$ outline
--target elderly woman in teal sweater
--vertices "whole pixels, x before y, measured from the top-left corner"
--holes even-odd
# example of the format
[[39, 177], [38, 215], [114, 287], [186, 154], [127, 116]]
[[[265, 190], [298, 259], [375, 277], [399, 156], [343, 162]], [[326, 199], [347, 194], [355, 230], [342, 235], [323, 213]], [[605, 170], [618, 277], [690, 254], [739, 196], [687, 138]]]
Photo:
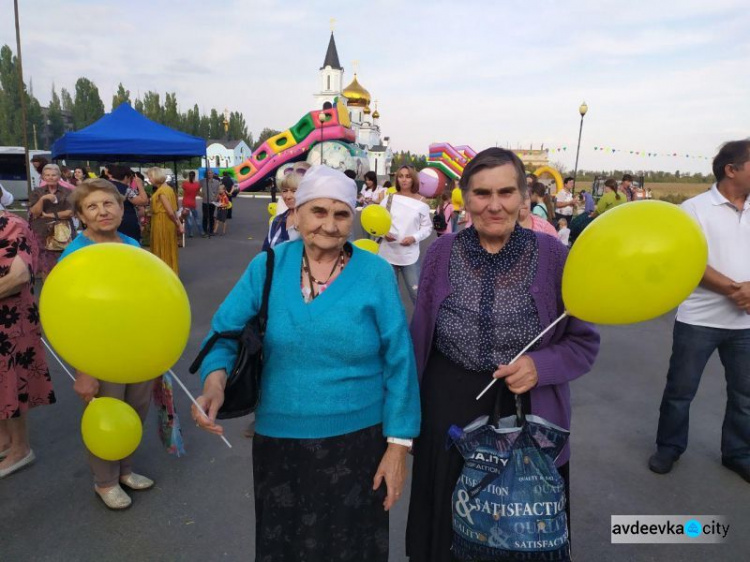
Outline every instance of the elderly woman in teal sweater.
[[[304, 560], [309, 561], [362, 560], [386, 562], [388, 558], [388, 511], [401, 496], [406, 474], [406, 454], [421, 425], [415, 359], [404, 311], [391, 266], [381, 258], [346, 243], [353, 224], [357, 193], [355, 183], [341, 172], [316, 165], [307, 172], [296, 193], [296, 220], [301, 239], [277, 245], [264, 348], [264, 365], [253, 450], [256, 523], [256, 560], [273, 561]], [[212, 332], [239, 330], [260, 310], [267, 254], [261, 253], [253, 261], [213, 317]], [[223, 430], [214, 420], [223, 401], [226, 377], [236, 358], [236, 343], [220, 339], [202, 362], [203, 395], [197, 399], [209, 417], [193, 409], [194, 420], [206, 430], [220, 434]]]

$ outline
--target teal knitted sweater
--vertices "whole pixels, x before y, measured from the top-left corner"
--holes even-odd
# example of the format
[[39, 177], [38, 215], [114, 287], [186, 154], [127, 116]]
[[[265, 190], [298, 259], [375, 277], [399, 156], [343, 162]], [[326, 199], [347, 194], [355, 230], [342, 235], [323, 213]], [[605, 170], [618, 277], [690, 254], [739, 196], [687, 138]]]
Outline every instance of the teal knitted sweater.
[[[256, 415], [256, 432], [262, 435], [280, 438], [322, 438], [342, 435], [381, 423], [386, 437], [411, 438], [418, 436], [420, 424], [420, 404], [414, 352], [406, 319], [392, 268], [382, 258], [354, 247], [350, 261], [328, 289], [309, 304], [303, 301], [300, 285], [303, 242], [295, 241], [277, 245], [273, 280], [269, 303], [269, 317], [264, 344], [264, 362], [260, 402]], [[267, 257], [265, 251], [255, 257], [212, 319], [212, 332], [239, 330], [260, 310]], [[220, 339], [204, 360], [201, 371], [202, 380], [217, 369], [230, 370], [236, 358], [236, 343]]]

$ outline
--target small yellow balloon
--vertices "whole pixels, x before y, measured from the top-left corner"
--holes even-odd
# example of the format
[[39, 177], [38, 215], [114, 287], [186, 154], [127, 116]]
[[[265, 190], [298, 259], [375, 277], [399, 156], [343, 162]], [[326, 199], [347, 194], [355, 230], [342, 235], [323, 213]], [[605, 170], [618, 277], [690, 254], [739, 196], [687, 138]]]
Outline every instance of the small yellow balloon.
[[626, 324], [644, 321], [664, 314], [678, 305], [694, 290], [703, 277], [707, 264], [708, 252], [706, 240], [697, 222], [679, 207], [662, 201], [642, 201], [621, 205], [596, 218], [577, 239], [567, 259], [562, 280], [562, 294], [567, 311], [572, 315], [583, 320], [603, 324]]
[[397, 190], [395, 186], [391, 186], [386, 190], [388, 194], [393, 194], [397, 193]]
[[359, 248], [374, 254], [378, 254], [379, 250], [379, 244], [373, 240], [367, 239], [358, 239], [352, 243]]
[[87, 407], [82, 417], [81, 424], [82, 437], [87, 448], [92, 454], [104, 460], [115, 461], [128, 457], [137, 449], [142, 437], [142, 423], [136, 411], [129, 405], [123, 401], [108, 397], [95, 398]]
[[457, 187], [452, 190], [451, 195], [452, 203], [454, 207], [463, 207], [464, 204], [461, 189]]
[[277, 203], [275, 202], [270, 202], [267, 209], [270, 216], [272, 217], [276, 216], [277, 210]]
[[383, 236], [389, 232], [391, 225], [391, 217], [389, 212], [383, 207], [379, 205], [369, 205], [362, 210], [361, 217], [361, 223], [365, 231], [374, 236]]
[[117, 383], [135, 383], [155, 378], [170, 369], [182, 355], [190, 333], [190, 304], [186, 292], [177, 275], [161, 260], [145, 250], [125, 244], [100, 243], [76, 251], [55, 266], [44, 284], [40, 298], [40, 313], [42, 325], [52, 347], [74, 368], [102, 380]]

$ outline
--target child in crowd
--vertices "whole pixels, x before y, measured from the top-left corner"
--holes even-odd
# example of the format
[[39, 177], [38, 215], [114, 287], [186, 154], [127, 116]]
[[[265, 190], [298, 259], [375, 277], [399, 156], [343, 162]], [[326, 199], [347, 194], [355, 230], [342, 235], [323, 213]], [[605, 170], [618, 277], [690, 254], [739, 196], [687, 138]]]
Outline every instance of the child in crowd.
[[561, 243], [567, 247], [569, 246], [570, 229], [568, 228], [568, 224], [566, 218], [560, 218], [558, 222], [558, 238]]
[[226, 222], [230, 204], [229, 197], [225, 186], [222, 184], [219, 189], [215, 203], [217, 207], [216, 221], [214, 227], [214, 236], [218, 231], [220, 225], [222, 229], [221, 236], [226, 235]]

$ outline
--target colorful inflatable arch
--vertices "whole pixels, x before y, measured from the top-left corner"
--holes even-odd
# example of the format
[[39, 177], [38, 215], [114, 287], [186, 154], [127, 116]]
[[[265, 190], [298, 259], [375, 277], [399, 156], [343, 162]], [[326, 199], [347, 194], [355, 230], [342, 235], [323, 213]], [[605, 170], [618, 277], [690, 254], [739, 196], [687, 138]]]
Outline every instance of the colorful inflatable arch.
[[540, 177], [545, 174], [551, 175], [554, 180], [556, 185], [556, 189], [554, 193], [551, 193], [553, 196], [563, 188], [563, 179], [558, 171], [548, 166], [542, 166], [534, 171], [533, 173]]
[[[237, 181], [241, 190], [245, 190], [272, 175], [278, 167], [287, 162], [298, 160], [315, 144], [324, 141], [339, 140], [354, 143], [356, 136], [351, 127], [351, 123], [346, 107], [336, 102], [332, 108], [311, 111], [290, 128], [266, 140], [261, 146], [257, 148], [249, 159], [235, 167], [227, 169]], [[319, 117], [324, 113], [324, 119]]]

